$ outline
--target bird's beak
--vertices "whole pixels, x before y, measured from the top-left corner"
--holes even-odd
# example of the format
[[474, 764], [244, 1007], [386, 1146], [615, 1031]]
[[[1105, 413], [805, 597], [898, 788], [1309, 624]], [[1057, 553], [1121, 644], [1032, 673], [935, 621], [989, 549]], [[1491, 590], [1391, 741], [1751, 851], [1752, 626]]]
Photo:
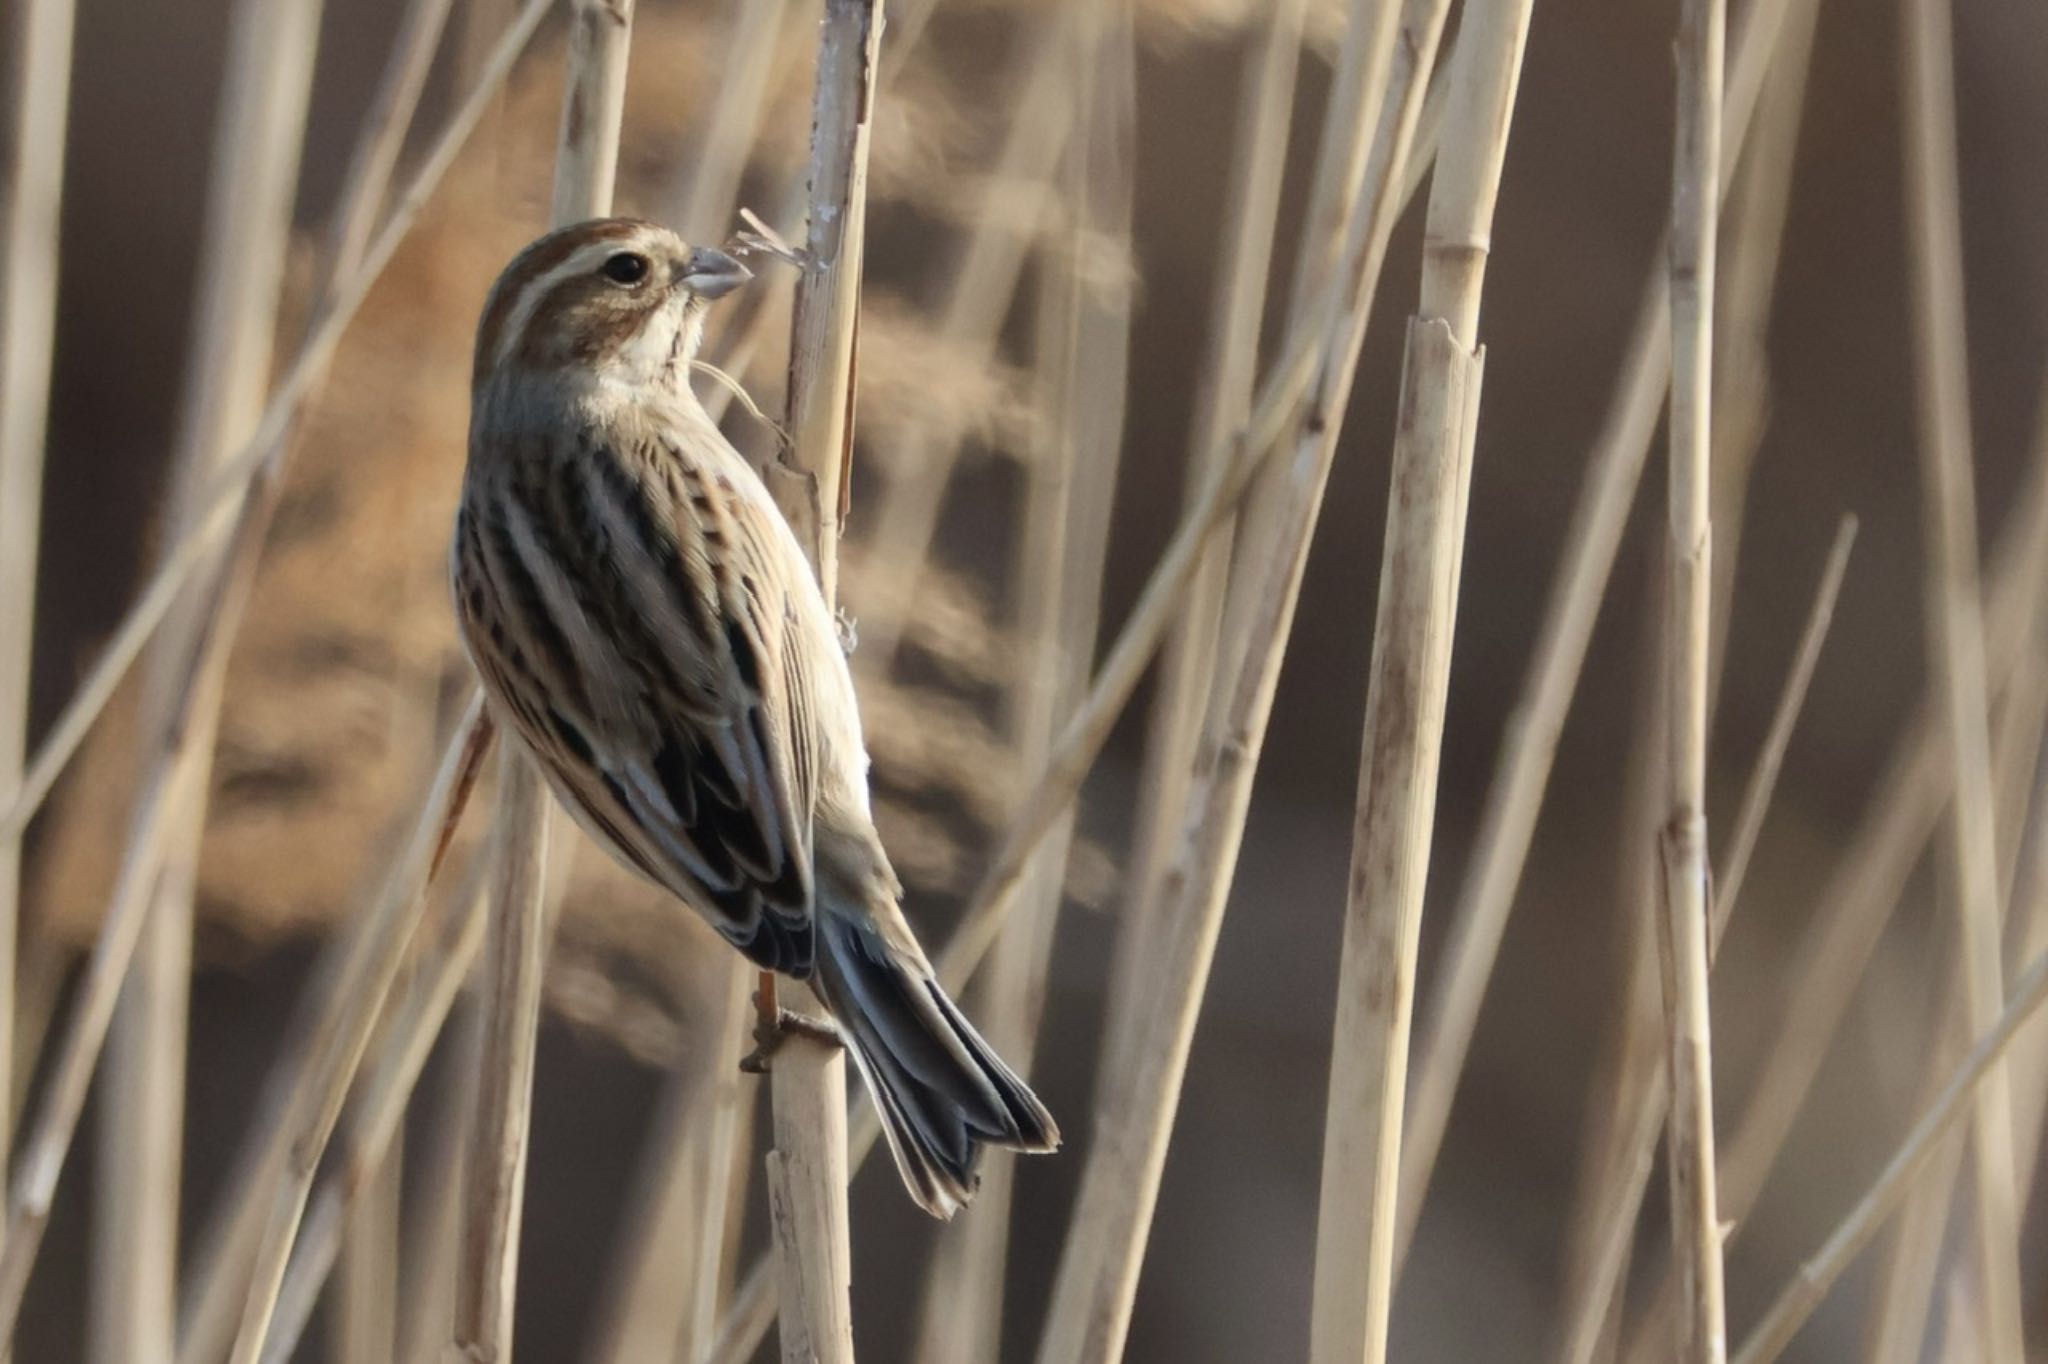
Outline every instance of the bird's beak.
[[706, 247], [692, 249], [685, 262], [679, 281], [692, 292], [707, 300], [721, 298], [752, 278], [752, 270], [726, 253]]

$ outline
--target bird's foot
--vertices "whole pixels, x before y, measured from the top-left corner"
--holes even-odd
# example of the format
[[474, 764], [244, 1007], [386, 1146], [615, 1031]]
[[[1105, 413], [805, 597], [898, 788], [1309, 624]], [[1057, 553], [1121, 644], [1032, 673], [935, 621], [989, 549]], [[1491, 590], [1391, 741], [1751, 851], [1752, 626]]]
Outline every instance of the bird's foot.
[[792, 1034], [803, 1035], [831, 1047], [839, 1047], [845, 1045], [838, 1029], [829, 1019], [817, 1017], [777, 1006], [772, 1012], [759, 1017], [752, 1033], [756, 1046], [739, 1064], [740, 1071], [749, 1074], [767, 1074], [770, 1069], [770, 1060]]

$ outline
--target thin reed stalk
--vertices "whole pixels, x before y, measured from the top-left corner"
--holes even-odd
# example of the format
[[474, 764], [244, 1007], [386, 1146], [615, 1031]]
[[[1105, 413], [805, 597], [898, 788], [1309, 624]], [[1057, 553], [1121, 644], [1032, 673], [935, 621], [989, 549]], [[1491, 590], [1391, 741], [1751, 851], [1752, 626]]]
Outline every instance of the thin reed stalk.
[[2000, 1067], [2017, 1033], [2048, 998], [2048, 956], [2032, 962], [2015, 983], [2015, 991], [1988, 1031], [1979, 1037], [1953, 1079], [1914, 1126], [1863, 1197], [1775, 1300], [1735, 1356], [1736, 1364], [1767, 1364], [1784, 1349], [1855, 1256], [1859, 1253], [1924, 1172], [1944, 1136], [1973, 1109], [1983, 1082]]
[[480, 1005], [483, 1028], [478, 1094], [468, 1138], [451, 1354], [471, 1364], [499, 1364], [512, 1358], [513, 1321], [541, 991], [547, 945], [546, 893], [549, 809], [544, 784], [531, 756], [507, 746], [501, 755], [496, 835], [492, 854], [492, 905], [486, 930], [485, 973]]
[[[1425, 230], [1420, 306], [1410, 323], [1396, 427], [1339, 979], [1323, 1156], [1310, 1359], [1385, 1359], [1394, 1277], [1396, 1200], [1414, 987], [1429, 859], [1484, 356], [1476, 336], [1492, 223], [1531, 13], [1527, 0], [1468, 6], [1450, 68], [1447, 104]], [[1421, 66], [1444, 20], [1440, 10], [1428, 24]]]
[[1741, 796], [1733, 831], [1716, 876], [1709, 949], [1717, 952], [1747, 876], [1749, 862], [1769, 812], [1779, 776], [1837, 604], [1857, 532], [1857, 518], [1846, 514], [1840, 521], [1790, 667], [1764, 739]]
[[[1418, 1211], [1425, 1199], [1482, 1004], [1533, 839], [1565, 721], [1580, 676], [1669, 384], [1669, 280], [1655, 267], [1646, 278], [1616, 387], [1583, 478], [1528, 668], [1506, 726], [1497, 765], [1483, 802], [1472, 854], [1452, 905], [1443, 965], [1425, 1010], [1424, 1040], [1404, 1143], [1403, 1204]], [[1762, 84], [1790, 11], [1817, 0], [1762, 0], [1745, 11], [1727, 89], [1723, 143], [1731, 162], [1745, 144]], [[1401, 1243], [1412, 1241], [1412, 1222]]]
[[[74, 0], [26, 0], [15, 8], [13, 98], [4, 217], [0, 217], [0, 794], [19, 791], [25, 774], [43, 480], [54, 350], [62, 191], [75, 14]], [[7, 1168], [13, 1120], [17, 1003], [15, 981], [22, 866], [21, 829], [0, 829], [0, 1171]]]
[[[1956, 143], [1952, 15], [1944, 0], [1904, 0], [1901, 11], [1908, 239], [1916, 356], [1916, 406], [1926, 524], [1928, 641], [1954, 772], [1949, 828], [1969, 1032], [1982, 1036], [1997, 1019], [2003, 998], [2001, 932], [1978, 552]], [[1971, 1167], [1980, 1335], [1992, 1359], [2023, 1357], [2018, 1222], [2013, 1164], [2011, 1087], [2004, 1066], [1994, 1066], [1976, 1092]]]
[[396, 1150], [374, 1171], [343, 1233], [333, 1325], [332, 1358], [339, 1364], [390, 1364], [397, 1346], [396, 1320], [404, 1162]]
[[[450, 1350], [454, 1356], [480, 1364], [510, 1364], [535, 1062], [550, 925], [547, 879], [552, 807], [535, 760], [522, 749], [508, 744], [501, 761], [493, 865], [493, 902], [486, 937], [479, 1089], [469, 1131]], [[551, 226], [560, 227], [610, 212], [623, 114], [634, 0], [576, 0], [571, 9], [566, 79], [550, 210]]]
[[[328, 1173], [315, 1188], [280, 1291], [277, 1312], [263, 1356], [264, 1364], [285, 1364], [293, 1355], [328, 1275], [334, 1268], [357, 1204], [398, 1153], [395, 1147], [413, 1090], [482, 946], [489, 902], [483, 891], [484, 861], [479, 858], [452, 898], [434, 940], [417, 966], [403, 1002], [391, 1011], [360, 1089], [346, 1115], [340, 1141], [327, 1164]], [[395, 1301], [388, 1359], [396, 1349], [397, 1315]], [[402, 1252], [393, 1257], [395, 1263], [409, 1262]]]
[[[1123, 275], [1107, 282], [1088, 278], [1083, 247], [1092, 238], [1121, 254], [1130, 251], [1135, 129], [1135, 55], [1128, 4], [1081, 10], [1068, 49], [1079, 116], [1066, 146], [1065, 188], [1070, 240], [1043, 259], [1038, 324], [1039, 421], [1032, 433], [1041, 446], [1026, 463], [1025, 525], [1011, 573], [1020, 597], [1018, 616], [1030, 663], [1011, 696], [1009, 721], [1016, 750], [1032, 765], [1041, 760], [1086, 684], [1098, 634], [1102, 588], [1124, 432], [1132, 299]], [[972, 1215], [944, 1234], [926, 1281], [918, 1359], [931, 1364], [999, 1355], [1016, 1156], [992, 1152], [984, 1162]], [[1038, 851], [1015, 921], [989, 954], [982, 997], [984, 1033], [1013, 1066], [1030, 1073], [1044, 1005], [1075, 817], [1071, 805]]]
[[[1865, 968], [1873, 955], [1914, 867], [1936, 830], [1952, 789], [1953, 770], [1931, 701], [1925, 699], [1899, 737], [1859, 825], [1846, 841], [1805, 932], [1791, 953], [1787, 977], [1801, 982], [1771, 1033], [1777, 1042], [1766, 1054], [1724, 1148], [1721, 1172], [1722, 1214], [1739, 1233], [1792, 1129]], [[2034, 640], [2034, 621], [2048, 603], [2048, 438], [2037, 444], [2026, 477], [1994, 552], [1984, 602], [1988, 694], [1994, 698], [2009, 689]], [[1627, 1354], [1630, 1359], [1660, 1359], [1674, 1301], [1672, 1278], [1666, 1272], [1649, 1295], [1650, 1306]]]
[[1711, 604], [1711, 448], [1712, 364], [1724, 70], [1725, 0], [1683, 0], [1678, 33], [1678, 107], [1670, 240], [1672, 355], [1668, 491], [1670, 611], [1665, 819], [1659, 831], [1662, 894], [1660, 947], [1668, 1034], [1669, 1100], [1667, 1155], [1673, 1245], [1682, 1301], [1678, 1359], [1713, 1364], [1726, 1358], [1722, 1239], [1717, 1196], [1709, 986], [1709, 902], [1705, 797]]
[[[884, 24], [883, 0], [825, 0], [814, 96], [804, 265], [793, 310], [785, 427], [789, 440], [767, 467], [769, 489], [810, 557], [828, 606], [837, 603], [838, 547], [850, 489], [860, 294], [864, 265], [867, 171], [880, 41]], [[775, 1139], [766, 1167], [779, 1278], [781, 1351], [786, 1364], [851, 1364], [853, 1357], [849, 1299], [851, 1267], [844, 1060], [840, 1048], [793, 1031], [780, 1040], [770, 1077]], [[774, 976], [763, 972], [760, 993], [764, 1023], [774, 1023]]]
[[[215, 605], [190, 592], [175, 612], [150, 668], [143, 701], [145, 762], [159, 732], [182, 729], [182, 738], [165, 752], [174, 809], [142, 936], [112, 1028], [99, 1131], [103, 1178], [96, 1184], [91, 1325], [93, 1357], [107, 1361], [152, 1359], [175, 1334], [175, 1284], [193, 918], [224, 664], [208, 658], [189, 666], [187, 640], [210, 639], [222, 655], [233, 626], [211, 619]], [[190, 529], [217, 463], [254, 433], [269, 380], [323, 1], [249, 2], [233, 10], [227, 71], [215, 129], [192, 332], [173, 450], [168, 540]]]
[[241, 1321], [230, 1357], [234, 1364], [257, 1364], [311, 1183], [377, 1019], [407, 953], [435, 877], [496, 733], [478, 695], [473, 697], [449, 745], [403, 854], [396, 860], [336, 995], [337, 1011], [324, 1017], [295, 1068], [300, 1078], [257, 1187], [267, 1192], [270, 1204], [248, 1282]]
[[[1219, 248], [1223, 276], [1212, 299], [1203, 369], [1197, 382], [1184, 497], [1191, 506], [1232, 454], [1226, 436], [1246, 420], [1251, 407], [1307, 7], [1306, 0], [1275, 0], [1259, 42], [1246, 51], [1223, 239]], [[1172, 634], [1162, 652], [1137, 792], [1137, 812], [1112, 975], [1120, 980], [1137, 978], [1131, 959], [1152, 941], [1163, 875], [1184, 812], [1193, 763], [1216, 663], [1233, 533], [1227, 519], [1202, 555]], [[1141, 1002], [1113, 993], [1104, 1032], [1111, 1045], [1097, 1087], [1098, 1107], [1116, 1092], [1122, 1069], [1119, 1039], [1129, 1036]]]

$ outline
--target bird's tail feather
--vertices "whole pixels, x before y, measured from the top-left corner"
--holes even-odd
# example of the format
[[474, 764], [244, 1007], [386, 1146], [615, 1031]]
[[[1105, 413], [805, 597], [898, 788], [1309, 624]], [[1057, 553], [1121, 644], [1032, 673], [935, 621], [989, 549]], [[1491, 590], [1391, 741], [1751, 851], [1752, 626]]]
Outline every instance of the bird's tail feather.
[[983, 1145], [1036, 1153], [1057, 1149], [1060, 1135], [1050, 1115], [1025, 1083], [994, 1053], [939, 985], [923, 960], [909, 960], [860, 919], [827, 910], [819, 915], [819, 958], [813, 985], [834, 1018], [873, 1097], [896, 1165], [913, 1198], [932, 1215], [945, 1219], [970, 1200], [979, 1182], [975, 1167]]

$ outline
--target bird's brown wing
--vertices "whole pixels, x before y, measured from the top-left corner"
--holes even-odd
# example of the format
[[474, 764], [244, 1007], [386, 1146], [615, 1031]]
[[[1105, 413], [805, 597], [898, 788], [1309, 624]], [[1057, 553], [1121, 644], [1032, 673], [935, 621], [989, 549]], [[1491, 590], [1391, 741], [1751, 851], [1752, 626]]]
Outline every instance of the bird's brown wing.
[[[802, 978], [813, 969], [811, 834], [814, 752], [800, 668], [791, 663], [789, 569], [771, 557], [779, 546], [739, 489], [670, 449], [619, 449], [596, 441], [524, 486], [508, 482], [495, 497], [465, 495], [465, 533], [499, 593], [487, 613], [520, 621], [519, 638], [539, 641], [551, 667], [509, 666], [505, 656], [478, 665], [495, 690], [519, 694], [506, 707], [584, 826], [629, 864], [688, 901], [754, 962]], [[473, 653], [492, 652], [486, 630], [465, 622]], [[458, 545], [458, 597], [465, 592]]]

